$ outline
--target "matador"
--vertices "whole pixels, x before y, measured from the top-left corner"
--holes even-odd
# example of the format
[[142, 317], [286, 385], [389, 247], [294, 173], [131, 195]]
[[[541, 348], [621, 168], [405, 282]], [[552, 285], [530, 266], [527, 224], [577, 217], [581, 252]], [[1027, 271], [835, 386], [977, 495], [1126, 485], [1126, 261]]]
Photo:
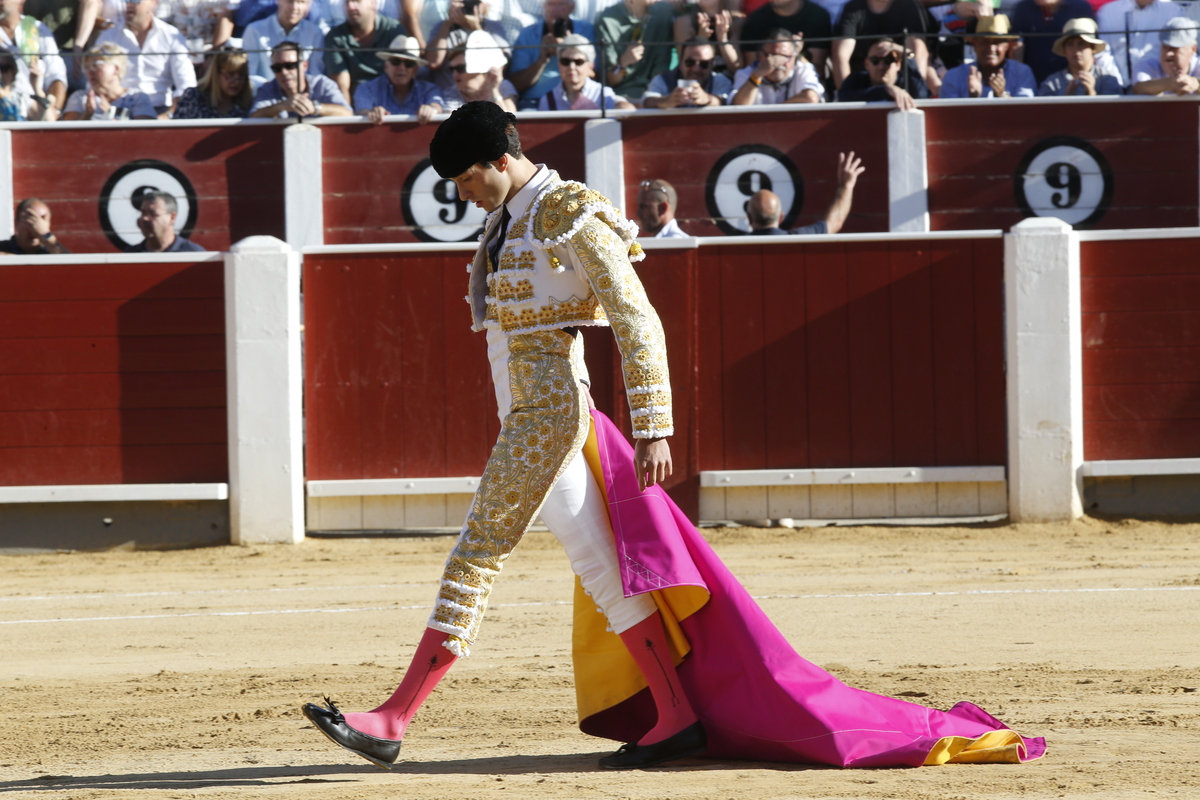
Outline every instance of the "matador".
[[[383, 704], [369, 712], [343, 713], [333, 703], [304, 705], [304, 715], [334, 743], [384, 768], [394, 765], [410, 721], [452, 664], [475, 644], [494, 580], [533, 520], [539, 516], [563, 545], [577, 578], [573, 653], [580, 727], [585, 732], [625, 743], [598, 763], [605, 769], [639, 769], [697, 756], [874, 767], [988, 761], [1022, 762], [1044, 753], [1044, 740], [1024, 738], [978, 707], [965, 702], [943, 711], [855, 689], [797, 654], [659, 485], [673, 470], [666, 438], [673, 433], [670, 383], [663, 329], [631, 264], [643, 257], [634, 228], [604, 196], [524, 157], [513, 115], [486, 101], [465, 104], [442, 123], [429, 146], [433, 168], [489, 215], [469, 272], [467, 298], [476, 330], [485, 332], [501, 427], [460, 534], [448, 558], [430, 619], [400, 685]], [[607, 418], [590, 408], [580, 329], [608, 325], [620, 352], [635, 442], [633, 449]]]

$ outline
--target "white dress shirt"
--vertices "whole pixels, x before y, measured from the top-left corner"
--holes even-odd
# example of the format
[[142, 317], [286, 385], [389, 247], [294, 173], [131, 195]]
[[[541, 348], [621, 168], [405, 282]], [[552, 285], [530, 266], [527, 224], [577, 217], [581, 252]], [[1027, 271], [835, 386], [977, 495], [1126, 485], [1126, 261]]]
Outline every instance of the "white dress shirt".
[[136, 35], [125, 25], [108, 29], [97, 38], [96, 45], [111, 42], [123, 48], [129, 55], [123, 86], [148, 94], [156, 109], [171, 106], [174, 99], [182, 95], [185, 90], [197, 84], [195, 70], [189, 58], [186, 43], [181, 33], [174, 27], [153, 17], [150, 29], [143, 44], [139, 44]]
[[42, 82], [43, 90], [47, 92], [53, 83], [60, 81], [66, 89], [67, 83], [67, 75], [64, 62], [60, 55], [53, 34], [45, 24], [40, 21], [36, 22], [36, 36], [25, 37], [29, 26], [24, 16], [18, 23], [15, 32], [15, 42], [5, 29], [0, 26], [0, 47], [14, 53], [18, 69], [18, 73], [15, 83], [15, 91], [23, 97], [26, 107], [34, 94], [29, 75], [28, 55], [19, 55], [35, 53], [39, 55], [44, 69]]

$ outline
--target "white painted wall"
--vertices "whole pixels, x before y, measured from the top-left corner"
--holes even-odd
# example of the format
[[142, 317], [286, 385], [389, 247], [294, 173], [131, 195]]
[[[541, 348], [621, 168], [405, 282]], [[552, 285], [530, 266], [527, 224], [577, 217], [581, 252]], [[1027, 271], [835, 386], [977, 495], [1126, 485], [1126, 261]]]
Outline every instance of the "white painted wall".
[[0, 240], [10, 239], [15, 233], [14, 209], [16, 200], [13, 193], [13, 168], [11, 134], [11, 129], [0, 129]]
[[592, 119], [585, 123], [584, 134], [586, 185], [604, 195], [627, 216], [624, 180], [623, 142], [621, 124], [618, 119]]
[[231, 539], [234, 544], [295, 543], [304, 540], [304, 520], [300, 283], [300, 261], [298, 253], [274, 237], [254, 236], [235, 244], [225, 258], [228, 418], [230, 471], [229, 488]]
[[912, 111], [892, 111], [887, 115], [889, 202], [889, 231], [894, 232], [928, 232], [930, 228], [928, 205], [928, 178], [926, 152], [925, 114], [920, 109]]
[[319, 127], [303, 123], [289, 125], [283, 132], [285, 219], [285, 237], [291, 248], [324, 245], [322, 151], [322, 134]]
[[1082, 516], [1083, 411], [1082, 388], [1082, 343], [1079, 252], [1078, 236], [1068, 224], [1054, 218], [1031, 218], [1018, 223], [1005, 238], [1005, 267], [1009, 514], [1014, 521], [1062, 520]]

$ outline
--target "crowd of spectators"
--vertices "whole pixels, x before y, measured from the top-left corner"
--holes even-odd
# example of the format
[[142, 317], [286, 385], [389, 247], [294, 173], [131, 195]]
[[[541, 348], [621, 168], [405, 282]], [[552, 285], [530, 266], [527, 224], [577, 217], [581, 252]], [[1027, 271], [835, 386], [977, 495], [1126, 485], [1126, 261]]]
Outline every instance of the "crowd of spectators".
[[488, 99], [508, 109], [680, 108], [822, 102], [890, 102], [905, 110], [922, 98], [995, 98], [1038, 95], [1195, 94], [1200, 91], [1197, 27], [1185, 6], [1165, 0], [695, 0], [217, 0], [0, 0], [0, 120], [27, 121], [359, 115], [378, 122], [390, 114], [415, 114], [422, 122], [472, 99]]

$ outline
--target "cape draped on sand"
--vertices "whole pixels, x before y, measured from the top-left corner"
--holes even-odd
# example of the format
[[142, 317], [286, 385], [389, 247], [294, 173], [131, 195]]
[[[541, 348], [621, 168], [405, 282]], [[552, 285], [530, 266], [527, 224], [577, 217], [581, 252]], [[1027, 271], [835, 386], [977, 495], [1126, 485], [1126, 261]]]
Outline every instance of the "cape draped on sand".
[[[943, 711], [853, 688], [798, 655], [681, 511], [658, 486], [638, 491], [631, 447], [610, 419], [595, 411], [585, 451], [589, 465], [606, 491], [626, 596], [652, 592], [672, 641], [673, 653], [684, 689], [707, 731], [709, 747], [705, 757], [819, 764], [847, 767], [891, 767], [973, 762], [1021, 763], [1044, 755], [1043, 738], [1024, 738], [975, 705], [964, 701]], [[654, 725], [656, 716], [650, 693], [618, 636], [606, 630], [606, 621], [576, 581], [573, 656], [581, 731], [622, 742], [634, 742]]]

